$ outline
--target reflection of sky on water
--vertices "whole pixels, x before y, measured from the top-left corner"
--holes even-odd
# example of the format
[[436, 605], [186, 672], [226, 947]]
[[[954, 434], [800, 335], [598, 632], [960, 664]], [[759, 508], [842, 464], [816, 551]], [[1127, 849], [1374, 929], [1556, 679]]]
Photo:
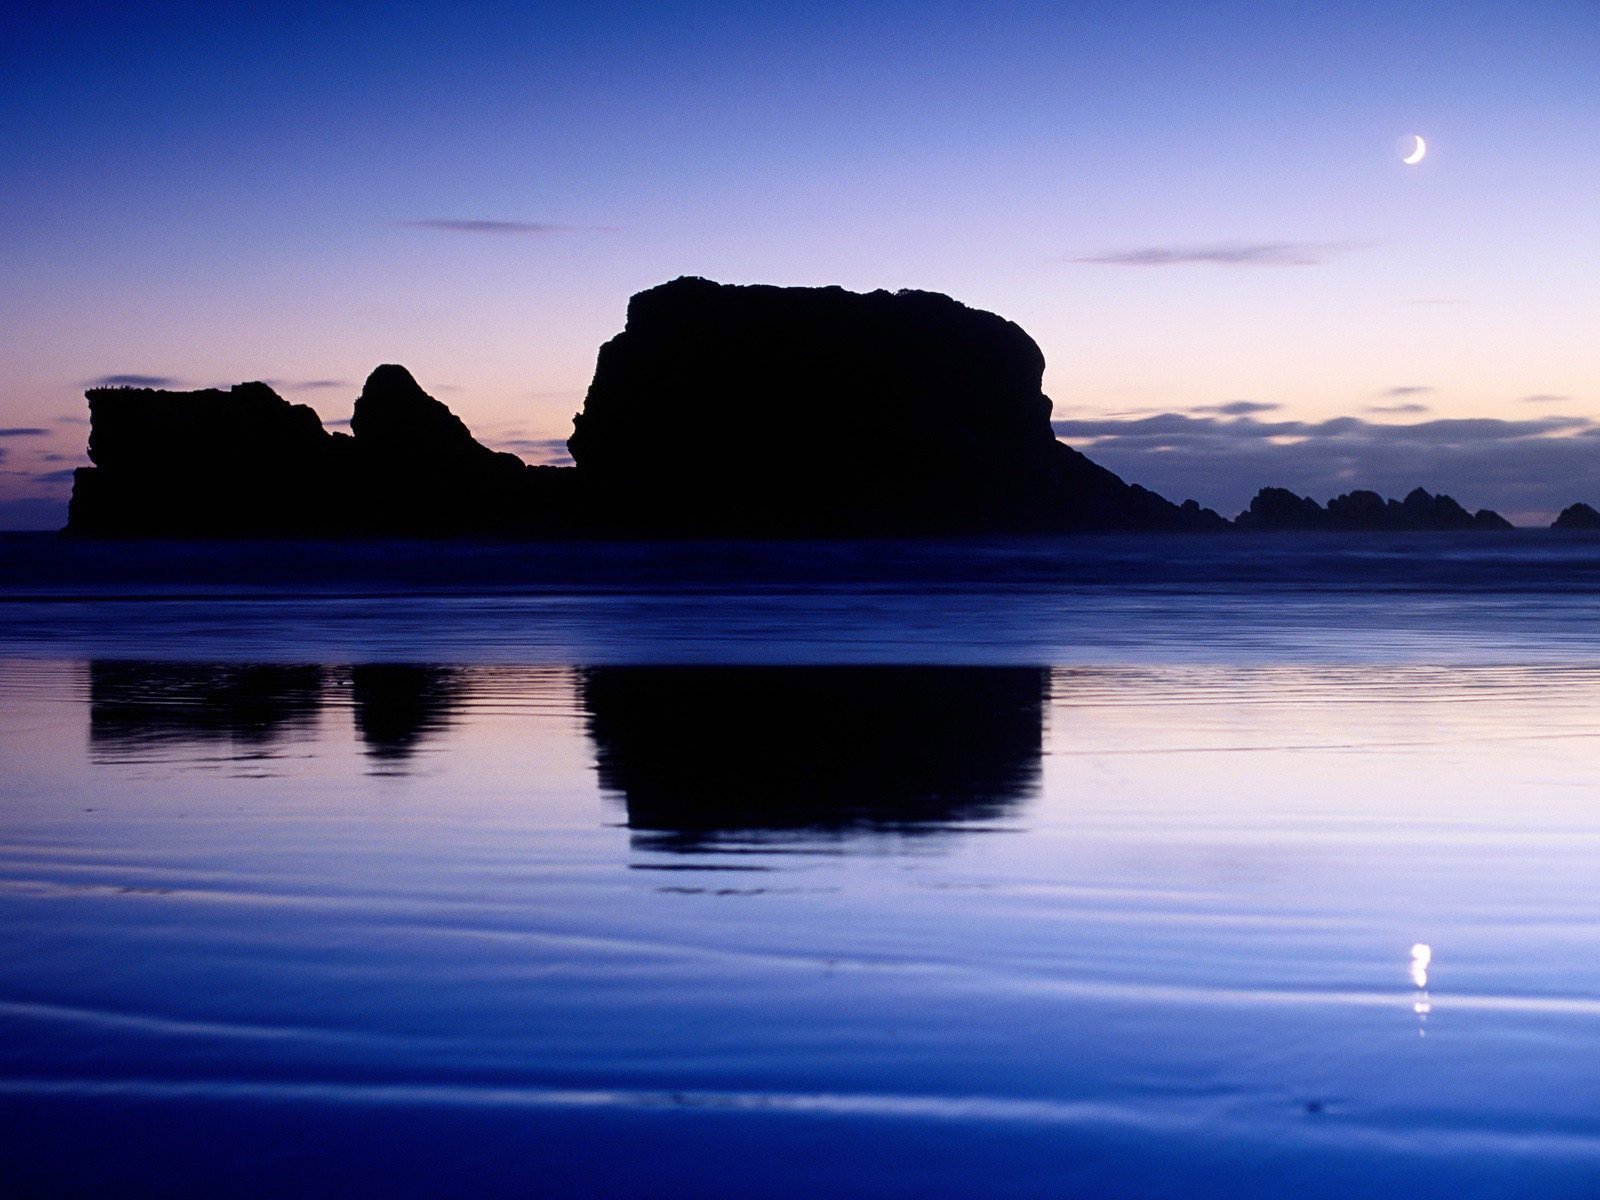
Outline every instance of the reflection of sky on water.
[[[888, 1194], [913, 1182], [923, 1195], [980, 1178], [990, 1194], [1484, 1196], [1509, 1177], [1533, 1195], [1581, 1195], [1600, 1168], [1587, 1049], [1600, 1011], [1600, 914], [1591, 881], [1600, 825], [1591, 794], [1600, 670], [1548, 667], [1140, 667], [868, 673], [455, 667], [394, 670], [10, 662], [1, 665], [0, 924], [19, 951], [0, 964], [0, 1106], [9, 1144], [56, 1171], [106, 1158], [108, 1129], [137, 1140], [124, 1169], [211, 1178], [284, 1135], [364, 1164], [348, 1193], [418, 1194], [422, 1149], [462, 1137], [476, 1149], [456, 1167], [478, 1190], [536, 1155], [552, 1190], [636, 1192], [688, 1182], [737, 1143], [729, 1194]], [[792, 767], [809, 761], [813, 791], [796, 789]]]

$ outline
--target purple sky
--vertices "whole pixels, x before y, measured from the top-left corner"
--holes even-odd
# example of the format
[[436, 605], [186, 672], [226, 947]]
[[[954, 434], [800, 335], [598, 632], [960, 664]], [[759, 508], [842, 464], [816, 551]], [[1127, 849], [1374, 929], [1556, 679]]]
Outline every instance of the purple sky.
[[[345, 418], [367, 370], [400, 361], [488, 442], [543, 461], [566, 434], [602, 341], [620, 329], [628, 295], [669, 278], [940, 290], [1018, 321], [1043, 346], [1060, 432], [1130, 479], [1234, 513], [1264, 483], [1314, 492], [1423, 485], [1532, 521], [1578, 498], [1600, 503], [1600, 371], [1591, 347], [1599, 324], [1600, 10], [1592, 4], [918, 4], [856, 5], [273, 5], [54, 5], [0, 19], [3, 181], [0, 187], [0, 525], [59, 525], [71, 467], [84, 461], [83, 387], [107, 376], [140, 376], [192, 387], [263, 378], [332, 419]], [[1412, 132], [1428, 138], [1428, 157], [1405, 167], [1395, 140]]]

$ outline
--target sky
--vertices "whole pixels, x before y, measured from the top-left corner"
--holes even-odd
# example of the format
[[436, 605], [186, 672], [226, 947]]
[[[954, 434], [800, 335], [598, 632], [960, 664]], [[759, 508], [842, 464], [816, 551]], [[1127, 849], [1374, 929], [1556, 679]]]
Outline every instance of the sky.
[[[1130, 480], [1234, 514], [1260, 485], [1286, 486], [1321, 499], [1364, 485], [1396, 496], [1418, 485], [1537, 524], [1576, 499], [1600, 505], [1600, 116], [1600, 5], [1575, 3], [1120, 3], [246, 4], [12, 5], [0, 28], [0, 528], [59, 526], [87, 432], [83, 389], [105, 379], [194, 388], [262, 378], [332, 422], [347, 419], [366, 373], [381, 362], [402, 362], [486, 442], [536, 462], [558, 461], [602, 342], [621, 329], [630, 294], [684, 274], [730, 282], [935, 290], [1017, 321], [1042, 346], [1059, 435]], [[1428, 140], [1421, 163], [1399, 161], [1411, 134]]]

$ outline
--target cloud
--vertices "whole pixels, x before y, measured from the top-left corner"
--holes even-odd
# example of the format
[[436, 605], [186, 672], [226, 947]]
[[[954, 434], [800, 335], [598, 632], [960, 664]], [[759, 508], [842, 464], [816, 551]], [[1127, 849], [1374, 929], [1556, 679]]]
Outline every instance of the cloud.
[[88, 382], [87, 387], [123, 387], [160, 389], [181, 386], [183, 381], [171, 377], [139, 374], [109, 374]]
[[1253, 267], [1302, 266], [1319, 265], [1336, 255], [1354, 248], [1347, 243], [1273, 242], [1232, 242], [1200, 246], [1157, 246], [1072, 258], [1073, 263], [1144, 267], [1182, 266], [1198, 264]]
[[1228, 416], [1246, 416], [1279, 410], [1283, 407], [1281, 404], [1240, 400], [1217, 405], [1199, 406], [1188, 409], [1189, 413], [1206, 414], [1214, 414]]
[[72, 481], [74, 477], [75, 467], [51, 471], [34, 473], [30, 476], [35, 482], [47, 484], [55, 484]]
[[1395, 424], [1370, 422], [1349, 415], [1316, 422], [1292, 421], [1221, 420], [1168, 413], [1135, 420], [1060, 420], [1053, 422], [1058, 436], [1073, 439], [1154, 441], [1178, 434], [1192, 440], [1219, 440], [1231, 443], [1263, 441], [1279, 438], [1314, 438], [1364, 444], [1416, 443], [1431, 446], [1542, 438], [1600, 430], [1600, 425], [1585, 417], [1553, 416], [1514, 421], [1489, 418], [1444, 418], [1422, 423]]
[[1282, 486], [1321, 501], [1356, 488], [1367, 488], [1397, 497], [1418, 486], [1451, 494], [1469, 508], [1490, 507], [1508, 513], [1554, 512], [1578, 499], [1600, 504], [1600, 423], [1581, 417], [1544, 416], [1521, 420], [1443, 418], [1411, 423], [1378, 422], [1348, 415], [1321, 421], [1275, 421], [1168, 413], [1140, 419], [1057, 420], [1056, 433], [1129, 481], [1141, 483], [1175, 499], [1192, 497], [1229, 515], [1242, 510], [1260, 486]]
[[1537, 404], [1563, 403], [1571, 400], [1571, 396], [1552, 394], [1536, 394], [1520, 398], [1520, 403]]
[[1430, 386], [1416, 385], [1405, 385], [1390, 388], [1381, 393], [1383, 396], [1395, 398], [1433, 393], [1436, 389]]
[[1362, 411], [1372, 414], [1391, 414], [1395, 415], [1410, 414], [1419, 414], [1431, 411], [1430, 405], [1412, 402], [1389, 405], [1374, 405], [1365, 407]]
[[503, 449], [529, 458], [537, 465], [570, 465], [572, 460], [567, 449], [567, 439], [563, 437], [541, 438], [514, 437], [499, 440], [495, 443], [496, 449]]
[[273, 379], [261, 380], [275, 390], [323, 390], [341, 388], [353, 388], [353, 385], [344, 380], [332, 379], [317, 379], [302, 381], [289, 381]]
[[64, 424], [81, 425], [86, 425], [90, 423], [88, 418], [84, 416], [75, 414], [68, 414], [66, 415], [60, 415], [54, 418], [56, 422]]
[[539, 235], [568, 232], [616, 232], [615, 226], [583, 226], [486, 219], [414, 219], [398, 222], [405, 227], [455, 233], [505, 235]]
[[43, 428], [35, 427], [0, 427], [0, 438], [47, 437], [50, 432]]

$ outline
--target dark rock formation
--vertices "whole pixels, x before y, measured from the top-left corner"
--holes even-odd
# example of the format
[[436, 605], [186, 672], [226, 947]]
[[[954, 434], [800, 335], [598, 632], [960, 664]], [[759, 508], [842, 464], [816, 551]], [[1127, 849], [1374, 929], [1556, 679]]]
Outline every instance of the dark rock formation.
[[140, 388], [93, 388], [87, 393], [91, 420], [88, 453], [95, 466], [77, 470], [69, 514], [69, 530], [82, 533], [175, 535], [291, 533], [317, 527], [344, 498], [337, 493], [350, 461], [350, 438], [329, 434], [310, 407], [289, 404], [263, 383], [244, 383], [230, 389], [177, 392]]
[[357, 487], [351, 503], [356, 525], [362, 530], [421, 535], [445, 535], [464, 532], [525, 532], [556, 520], [552, 510], [558, 473], [556, 468], [531, 468], [515, 455], [493, 451], [474, 440], [465, 424], [441, 402], [426, 394], [403, 366], [381, 365], [370, 374], [354, 407], [352, 422]]
[[1470, 513], [1449, 496], [1431, 494], [1418, 487], [1400, 501], [1386, 500], [1373, 491], [1359, 490], [1331, 499], [1325, 508], [1314, 501], [1280, 488], [1264, 488], [1252, 499], [1250, 508], [1234, 520], [1239, 528], [1265, 530], [1321, 530], [1377, 532], [1487, 530], [1512, 528], [1509, 522], [1489, 509]]
[[1297, 496], [1286, 489], [1268, 487], [1260, 490], [1252, 500], [1249, 509], [1235, 518], [1235, 525], [1244, 528], [1269, 529], [1318, 529], [1326, 527], [1327, 513], [1314, 500]]
[[[534, 467], [477, 443], [461, 420], [397, 365], [376, 368], [356, 401], [350, 435], [328, 432], [310, 407], [290, 404], [261, 382], [187, 393], [140, 388], [91, 388], [90, 467], [76, 471], [67, 531], [102, 536], [463, 535], [679, 537], [834, 537], [1221, 529], [1229, 523], [1191, 500], [1178, 505], [1121, 478], [1055, 439], [1041, 382], [1044, 356], [1028, 334], [1007, 320], [934, 293], [727, 285], [683, 277], [632, 297], [625, 329], [601, 348], [593, 381], [569, 442], [575, 468]], [[1259, 492], [1237, 525], [1257, 529], [1425, 530], [1507, 528], [1503, 518], [1418, 489], [1399, 502], [1358, 490], [1321, 505], [1281, 489]]]
[[478, 443], [448, 408], [422, 391], [404, 367], [384, 365], [372, 372], [355, 406], [351, 435], [328, 432], [310, 407], [289, 404], [264, 383], [243, 383], [228, 390], [178, 392], [139, 388], [99, 388], [88, 391], [91, 419], [89, 454], [95, 466], [77, 471], [69, 514], [69, 532], [99, 535], [257, 536], [360, 533], [422, 535], [543, 531], [552, 526], [570, 471], [529, 467], [513, 455], [497, 453]]
[[1600, 512], [1587, 504], [1579, 502], [1568, 507], [1561, 512], [1550, 527], [1554, 529], [1583, 530], [1600, 529]]
[[625, 330], [601, 348], [593, 382], [568, 444], [596, 520], [607, 531], [639, 534], [836, 535], [1221, 527], [1223, 520], [1195, 505], [1184, 509], [1122, 480], [1056, 440], [1049, 424], [1050, 400], [1039, 390], [1044, 358], [1031, 337], [1010, 321], [933, 293], [725, 285], [684, 277], [632, 297]]

